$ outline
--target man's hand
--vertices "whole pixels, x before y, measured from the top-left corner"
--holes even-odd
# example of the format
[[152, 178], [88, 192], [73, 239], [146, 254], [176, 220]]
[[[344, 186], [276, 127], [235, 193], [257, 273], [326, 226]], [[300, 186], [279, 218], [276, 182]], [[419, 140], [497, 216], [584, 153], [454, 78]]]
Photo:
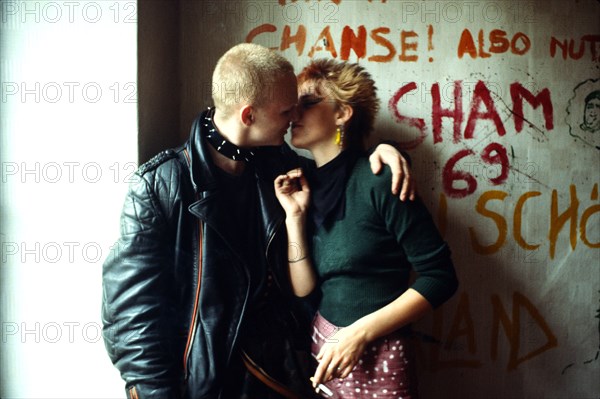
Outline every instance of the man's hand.
[[392, 193], [397, 196], [400, 191], [400, 200], [403, 201], [407, 199], [414, 200], [416, 197], [416, 182], [413, 178], [407, 161], [397, 149], [388, 144], [379, 144], [369, 158], [370, 163], [373, 174], [377, 174], [381, 171], [384, 163], [390, 167], [392, 174]]

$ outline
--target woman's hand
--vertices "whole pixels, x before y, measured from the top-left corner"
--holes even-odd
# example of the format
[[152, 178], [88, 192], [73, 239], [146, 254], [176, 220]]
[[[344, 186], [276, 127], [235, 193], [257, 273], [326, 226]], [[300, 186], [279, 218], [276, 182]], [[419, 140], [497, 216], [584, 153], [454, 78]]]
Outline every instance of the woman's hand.
[[283, 175], [278, 176], [274, 182], [276, 196], [287, 214], [285, 223], [288, 239], [288, 263], [289, 275], [294, 295], [303, 297], [311, 293], [315, 289], [317, 278], [310, 260], [306, 238], [305, 225], [310, 196], [310, 190], [306, 179], [301, 169], [294, 169]]
[[302, 169], [298, 169], [290, 170], [287, 174], [278, 176], [274, 182], [275, 191], [277, 198], [284, 209], [288, 218], [293, 218], [306, 215], [310, 200], [310, 190]]
[[319, 363], [313, 379], [314, 388], [320, 383], [326, 382], [334, 377], [345, 378], [352, 370], [364, 352], [366, 345], [421, 318], [425, 314], [432, 311], [432, 306], [425, 297], [413, 288], [409, 288], [391, 303], [357, 320], [349, 326], [339, 330], [325, 342], [317, 356]]
[[321, 383], [329, 381], [335, 377], [345, 379], [351, 372], [362, 355], [368, 342], [366, 331], [360, 327], [356, 323], [339, 330], [325, 342], [316, 358], [319, 364], [312, 379], [314, 388]]

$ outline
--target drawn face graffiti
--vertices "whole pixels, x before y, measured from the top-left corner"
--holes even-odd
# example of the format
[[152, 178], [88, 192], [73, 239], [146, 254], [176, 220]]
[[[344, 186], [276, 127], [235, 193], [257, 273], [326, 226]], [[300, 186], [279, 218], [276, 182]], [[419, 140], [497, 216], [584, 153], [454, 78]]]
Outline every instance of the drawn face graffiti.
[[600, 131], [600, 93], [598, 93], [598, 97], [593, 97], [586, 101], [584, 112], [583, 123], [580, 127], [584, 130], [595, 133]]
[[572, 137], [576, 138], [578, 142], [600, 151], [600, 79], [589, 79], [577, 84], [573, 91], [573, 95], [567, 104], [565, 121], [569, 127], [569, 133]]

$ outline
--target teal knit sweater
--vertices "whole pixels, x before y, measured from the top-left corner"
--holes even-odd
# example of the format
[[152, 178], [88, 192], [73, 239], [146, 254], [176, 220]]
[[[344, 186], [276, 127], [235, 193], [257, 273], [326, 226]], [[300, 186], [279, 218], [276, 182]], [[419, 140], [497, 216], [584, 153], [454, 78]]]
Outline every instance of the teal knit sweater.
[[314, 233], [312, 251], [313, 259], [320, 281], [322, 296], [319, 310], [323, 317], [338, 326], [347, 326], [356, 320], [392, 302], [408, 288], [411, 267], [418, 275], [411, 286], [428, 300], [435, 309], [454, 294], [458, 284], [448, 246], [442, 239], [428, 211], [420, 200], [402, 202], [390, 193], [391, 174], [388, 167], [381, 175], [373, 175], [367, 158], [360, 157], [349, 176], [345, 194], [345, 214], [342, 220], [328, 220]]

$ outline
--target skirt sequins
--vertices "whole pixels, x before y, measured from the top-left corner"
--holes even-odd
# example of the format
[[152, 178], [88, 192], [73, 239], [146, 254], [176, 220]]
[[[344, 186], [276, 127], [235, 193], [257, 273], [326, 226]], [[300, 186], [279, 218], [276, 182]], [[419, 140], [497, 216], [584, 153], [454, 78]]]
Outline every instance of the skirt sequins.
[[[414, 356], [410, 337], [397, 331], [387, 336], [378, 339], [366, 346], [365, 351], [352, 371], [344, 380], [336, 378], [325, 384], [334, 394], [331, 398], [338, 399], [348, 399], [352, 398], [361, 399], [418, 399]], [[317, 355], [322, 347], [330, 337], [334, 335], [340, 328], [332, 324], [318, 313], [313, 320], [312, 345], [311, 349], [313, 356]]]

